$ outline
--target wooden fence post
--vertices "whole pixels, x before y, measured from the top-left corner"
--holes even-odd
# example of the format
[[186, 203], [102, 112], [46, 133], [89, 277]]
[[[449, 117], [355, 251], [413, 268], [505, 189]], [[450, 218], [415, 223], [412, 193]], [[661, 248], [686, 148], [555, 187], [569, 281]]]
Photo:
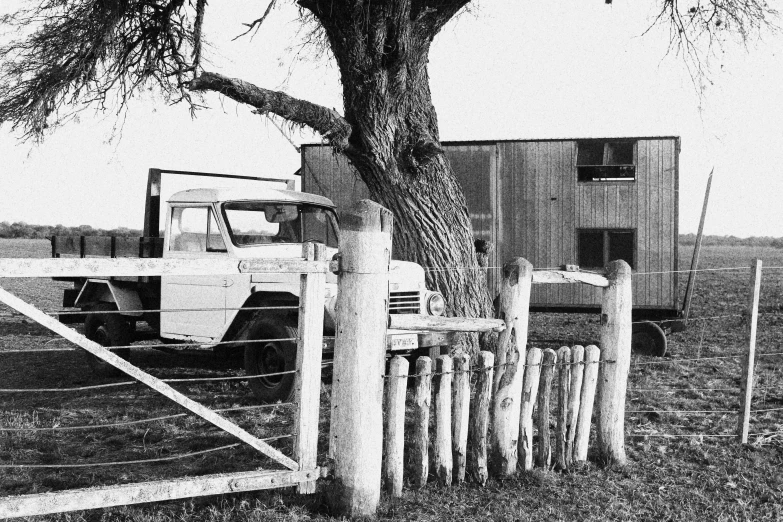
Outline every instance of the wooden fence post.
[[429, 444], [429, 425], [432, 375], [431, 370], [432, 365], [430, 357], [419, 357], [416, 362], [415, 373], [414, 409], [413, 442], [413, 456], [414, 478], [413, 483], [420, 488], [426, 486], [428, 478], [429, 466], [428, 450]]
[[469, 472], [479, 484], [484, 485], [488, 479], [487, 456], [487, 444], [486, 440], [489, 423], [489, 412], [493, 379], [494, 354], [483, 350], [478, 357], [476, 386], [474, 399], [471, 406], [468, 451], [468, 464]]
[[454, 480], [457, 484], [464, 482], [466, 471], [470, 397], [470, 357], [466, 354], [459, 354], [454, 357], [454, 374], [453, 387], [454, 391], [452, 443], [453, 447]]
[[574, 448], [580, 403], [581, 399], [581, 393], [584, 371], [584, 346], [577, 345], [572, 348], [571, 359], [571, 379], [569, 395], [567, 426], [566, 453], [566, 458], [569, 464], [574, 461]]
[[551, 460], [550, 421], [550, 407], [551, 387], [557, 356], [553, 349], [545, 349], [542, 354], [541, 369], [538, 397], [538, 417], [537, 421], [539, 441], [538, 442], [537, 465], [545, 469], [550, 468]]
[[337, 384], [333, 398], [335, 406], [334, 453], [334, 502], [337, 513], [351, 517], [362, 516], [375, 517], [380, 496], [383, 436], [382, 405], [384, 364], [385, 360], [389, 267], [392, 244], [393, 217], [390, 211], [369, 200], [363, 200], [342, 216], [341, 223], [334, 372], [334, 380]]
[[758, 310], [762, 271], [762, 260], [756, 259], [751, 266], [751, 274], [750, 281], [751, 293], [748, 308], [748, 350], [743, 362], [743, 371], [740, 395], [741, 409], [738, 421], [737, 437], [740, 443], [744, 444], [748, 442], [748, 437], [753, 389], [753, 379], [755, 363], [755, 355], [758, 315]]
[[557, 351], [558, 387], [558, 398], [555, 455], [555, 459], [556, 467], [561, 470], [568, 470], [570, 458], [567, 457], [566, 451], [569, 396], [571, 361], [571, 351], [569, 347], [563, 346]]
[[599, 367], [600, 352], [597, 346], [590, 345], [585, 348], [584, 367], [584, 371], [578, 417], [574, 445], [574, 456], [573, 458], [575, 462], [583, 462], [587, 460], [590, 429], [598, 375]]
[[493, 423], [490, 462], [493, 472], [501, 476], [510, 476], [516, 472], [518, 457], [518, 447], [521, 399], [528, 330], [530, 296], [533, 273], [533, 266], [525, 259], [517, 258], [504, 265], [500, 297], [500, 307], [506, 327], [500, 336], [498, 344], [498, 367], [495, 377], [495, 395], [493, 403]]
[[453, 467], [452, 444], [452, 377], [452, 361], [449, 355], [441, 355], [436, 360], [434, 380], [435, 396], [435, 431], [434, 460], [436, 473], [439, 483], [444, 486], [450, 486], [452, 482]]
[[403, 482], [404, 454], [404, 435], [405, 405], [409, 364], [407, 359], [399, 355], [393, 357], [389, 365], [389, 374], [387, 386], [386, 425], [385, 452], [385, 477], [386, 489], [390, 496], [397, 497], [402, 495]]
[[[299, 371], [296, 375], [295, 386], [298, 409], [296, 423], [294, 450], [294, 458], [303, 470], [316, 468], [317, 462], [317, 445], [319, 429], [320, 397], [322, 349], [323, 341], [324, 299], [326, 278], [325, 273], [311, 273], [301, 275], [297, 351], [297, 367]], [[324, 261], [326, 254], [325, 245], [309, 242], [303, 244], [303, 257], [309, 261]], [[315, 493], [316, 480], [298, 484], [298, 492], [302, 494]]]
[[537, 398], [541, 368], [542, 352], [539, 348], [531, 348], [528, 352], [524, 376], [522, 398], [520, 413], [520, 432], [518, 444], [518, 458], [524, 470], [531, 470], [533, 467], [533, 411]]
[[625, 406], [628, 372], [630, 365], [632, 322], [632, 279], [631, 268], [625, 261], [617, 260], [610, 263], [607, 267], [607, 278], [610, 284], [603, 291], [600, 334], [601, 346], [601, 363], [599, 367], [597, 433], [599, 453], [606, 462], [623, 465], [627, 462], [624, 441]]

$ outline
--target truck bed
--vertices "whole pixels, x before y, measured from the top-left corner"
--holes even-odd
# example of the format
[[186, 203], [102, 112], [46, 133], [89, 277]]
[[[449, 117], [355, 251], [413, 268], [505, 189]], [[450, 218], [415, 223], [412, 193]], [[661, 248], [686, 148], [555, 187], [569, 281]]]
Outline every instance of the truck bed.
[[162, 258], [163, 238], [157, 237], [127, 237], [105, 236], [52, 236], [51, 241], [53, 258], [66, 257], [78, 257], [82, 258], [91, 257], [134, 258]]

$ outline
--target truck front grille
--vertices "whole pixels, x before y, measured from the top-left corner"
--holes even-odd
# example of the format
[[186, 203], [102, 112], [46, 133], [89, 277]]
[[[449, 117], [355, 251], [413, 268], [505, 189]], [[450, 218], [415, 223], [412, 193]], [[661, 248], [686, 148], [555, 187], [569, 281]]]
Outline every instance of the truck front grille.
[[407, 292], [390, 292], [389, 314], [416, 314], [420, 313], [420, 295], [418, 291], [409, 291]]

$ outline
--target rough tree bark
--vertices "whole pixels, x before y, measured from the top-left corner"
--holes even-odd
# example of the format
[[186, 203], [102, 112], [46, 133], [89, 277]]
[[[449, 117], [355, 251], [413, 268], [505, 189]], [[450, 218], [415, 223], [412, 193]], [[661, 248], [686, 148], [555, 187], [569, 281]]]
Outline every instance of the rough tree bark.
[[313, 13], [323, 27], [341, 74], [344, 98], [345, 119], [353, 129], [345, 153], [368, 187], [372, 198], [393, 212], [395, 216], [394, 245], [398, 257], [418, 263], [428, 269], [428, 284], [444, 292], [450, 315], [488, 318], [492, 311], [484, 274], [477, 265], [469, 215], [463, 194], [441, 148], [436, 113], [432, 103], [427, 66], [432, 39], [447, 21], [466, 4], [466, 0], [403, 0], [372, 3], [357, 8], [329, 6], [328, 10], [318, 1], [299, 2]]

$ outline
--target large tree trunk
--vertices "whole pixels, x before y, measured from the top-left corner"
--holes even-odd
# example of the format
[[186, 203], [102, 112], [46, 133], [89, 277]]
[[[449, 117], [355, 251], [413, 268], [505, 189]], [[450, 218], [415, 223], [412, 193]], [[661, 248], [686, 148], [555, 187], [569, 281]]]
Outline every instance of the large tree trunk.
[[417, 262], [427, 270], [427, 283], [445, 294], [448, 315], [487, 318], [493, 312], [484, 273], [477, 264], [470, 220], [463, 193], [440, 146], [436, 113], [432, 103], [427, 66], [430, 45], [436, 26], [414, 22], [409, 15], [397, 16], [387, 13], [368, 13], [369, 9], [348, 23], [344, 17], [339, 24], [325, 19], [323, 24], [341, 73], [344, 96], [345, 118], [352, 128], [347, 155], [368, 187], [372, 198], [392, 211], [395, 217], [394, 242], [397, 258]]

